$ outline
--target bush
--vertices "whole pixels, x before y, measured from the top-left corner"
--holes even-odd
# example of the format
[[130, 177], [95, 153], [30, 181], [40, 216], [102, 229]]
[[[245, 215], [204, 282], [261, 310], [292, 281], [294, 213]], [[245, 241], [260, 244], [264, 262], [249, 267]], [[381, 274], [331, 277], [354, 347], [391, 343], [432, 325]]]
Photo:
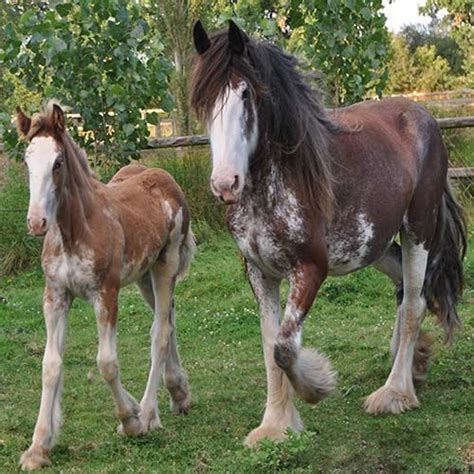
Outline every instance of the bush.
[[0, 275], [15, 273], [35, 265], [39, 265], [42, 241], [36, 237], [28, 236], [26, 228], [26, 216], [28, 204], [28, 189], [22, 166], [17, 163], [5, 161], [3, 167], [4, 171], [0, 188], [0, 216], [2, 220], [2, 230], [0, 234]]

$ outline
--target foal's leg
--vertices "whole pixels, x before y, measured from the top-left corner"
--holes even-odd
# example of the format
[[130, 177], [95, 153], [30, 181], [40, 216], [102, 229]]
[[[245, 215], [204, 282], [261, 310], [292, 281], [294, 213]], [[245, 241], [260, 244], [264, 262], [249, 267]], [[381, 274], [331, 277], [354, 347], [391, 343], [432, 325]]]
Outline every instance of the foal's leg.
[[41, 403], [37, 421], [35, 428], [31, 447], [21, 455], [20, 464], [21, 468], [25, 470], [35, 469], [49, 464], [48, 455], [58, 431], [61, 422], [60, 403], [62, 388], [62, 366], [67, 316], [72, 300], [70, 296], [65, 290], [46, 286], [43, 298], [43, 309], [46, 326], [47, 339], [43, 362]]
[[[189, 410], [190, 404], [190, 396], [186, 373], [182, 367], [179, 355], [176, 333], [174, 304], [174, 300], [171, 309], [170, 317], [172, 321], [172, 333], [170, 337], [170, 346], [169, 355], [165, 365], [165, 384], [171, 396], [171, 408], [174, 413], [179, 414], [185, 414]], [[153, 290], [153, 285], [151, 276], [148, 272], [140, 281], [138, 285], [146, 302], [149, 304], [153, 311], [155, 310], [155, 300]]]
[[109, 385], [111, 389], [118, 417], [122, 421], [118, 430], [128, 435], [136, 435], [141, 433], [142, 427], [138, 416], [139, 410], [139, 406], [135, 399], [123, 388], [120, 380], [119, 367], [117, 353], [117, 345], [116, 326], [118, 307], [118, 289], [114, 288], [109, 288], [101, 291], [97, 296], [94, 302], [94, 307], [98, 324], [99, 346], [97, 358], [97, 365], [104, 379]]
[[178, 349], [176, 330], [176, 320], [174, 299], [170, 309], [170, 321], [171, 329], [169, 354], [165, 364], [165, 372], [164, 379], [165, 385], [171, 396], [171, 409], [174, 414], [187, 414], [190, 408], [191, 403], [191, 399], [187, 376], [182, 367]]
[[392, 413], [399, 413], [409, 409], [417, 407], [419, 403], [416, 396], [413, 381], [412, 366], [416, 342], [419, 335], [420, 326], [425, 313], [426, 303], [422, 293], [428, 255], [428, 251], [424, 248], [423, 243], [416, 243], [416, 239], [406, 232], [402, 230], [403, 278], [403, 284], [404, 294], [401, 309], [403, 316], [400, 323], [399, 335], [400, 339], [397, 351], [391, 372], [384, 386], [379, 389], [369, 396], [365, 403], [366, 410], [371, 414]]
[[[174, 312], [172, 308], [175, 283], [179, 268], [180, 254], [180, 238], [176, 235], [171, 234], [166, 253], [150, 270], [153, 288], [155, 307], [155, 319], [151, 331], [151, 367], [145, 392], [140, 404], [141, 408], [140, 418], [142, 422], [144, 431], [149, 431], [161, 427], [157, 402], [157, 394], [159, 381], [163, 367], [170, 356], [170, 348], [172, 343], [172, 335], [174, 328]], [[184, 401], [189, 397], [186, 378], [180, 380], [184, 395], [178, 402], [184, 406], [189, 404], [189, 400]], [[173, 369], [177, 366], [171, 363]], [[177, 396], [177, 392], [170, 394]]]
[[[398, 304], [397, 311], [397, 315], [393, 331], [391, 343], [391, 347], [392, 363], [395, 360], [400, 340], [400, 330], [404, 312], [403, 313], [401, 303], [403, 292], [398, 291], [403, 286], [402, 252], [400, 247], [395, 241], [384, 256], [372, 266], [390, 277], [397, 289], [397, 300]], [[426, 380], [431, 349], [432, 339], [430, 335], [424, 331], [420, 330], [416, 343], [412, 367], [413, 375], [413, 380], [416, 386], [423, 384]]]
[[258, 268], [247, 262], [247, 270], [251, 285], [260, 309], [262, 340], [267, 380], [267, 398], [265, 412], [260, 426], [252, 431], [246, 438], [245, 443], [248, 447], [252, 447], [263, 438], [279, 440], [284, 438], [288, 429], [299, 432], [304, 428], [298, 412], [292, 402], [293, 390], [285, 374], [277, 365], [274, 358], [274, 347], [279, 330], [280, 308], [279, 294], [280, 280], [265, 277]]

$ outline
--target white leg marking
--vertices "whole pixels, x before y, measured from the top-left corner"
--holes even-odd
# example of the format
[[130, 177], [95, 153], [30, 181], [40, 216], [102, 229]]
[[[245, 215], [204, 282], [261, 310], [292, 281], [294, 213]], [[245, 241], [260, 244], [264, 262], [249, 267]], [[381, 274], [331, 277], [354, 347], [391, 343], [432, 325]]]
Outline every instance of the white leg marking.
[[47, 286], [44, 291], [43, 308], [47, 334], [47, 339], [43, 362], [42, 385], [42, 392], [40, 408], [31, 447], [21, 455], [20, 464], [21, 468], [27, 470], [36, 469], [49, 464], [48, 454], [58, 433], [61, 422], [60, 402], [62, 389], [62, 366], [67, 317], [71, 302], [71, 298], [61, 289], [51, 288]]
[[379, 389], [368, 397], [365, 404], [367, 411], [372, 414], [387, 413], [399, 413], [419, 405], [415, 392], [412, 375], [412, 366], [415, 344], [417, 340], [421, 323], [426, 309], [426, 303], [422, 295], [422, 291], [427, 263], [428, 253], [422, 243], [418, 244], [414, 243], [413, 238], [406, 233], [402, 232], [403, 275], [404, 291], [404, 298], [399, 311], [403, 312], [403, 317], [399, 317], [399, 340], [398, 347], [391, 372], [384, 386]]
[[182, 238], [181, 232], [182, 224], [182, 214], [180, 210], [175, 217], [175, 226], [170, 235], [164, 262], [159, 261], [150, 271], [152, 280], [155, 308], [155, 319], [151, 331], [151, 366], [146, 388], [140, 404], [141, 410], [140, 417], [144, 431], [150, 431], [161, 427], [157, 402], [157, 393], [163, 368], [169, 356], [172, 344], [173, 318], [172, 303], [175, 281], [179, 269]]
[[99, 346], [97, 357], [97, 365], [104, 379], [109, 385], [111, 389], [118, 416], [122, 422], [118, 431], [130, 435], [139, 435], [142, 431], [142, 427], [138, 418], [139, 406], [135, 399], [123, 388], [120, 380], [119, 367], [117, 353], [117, 343], [115, 322], [117, 309], [117, 295], [114, 297], [108, 295], [106, 300], [102, 295], [98, 295], [94, 301], [94, 307], [96, 314], [98, 326]]
[[285, 374], [276, 364], [274, 358], [274, 348], [279, 329], [280, 309], [279, 291], [280, 281], [264, 278], [258, 269], [248, 264], [248, 274], [261, 312], [261, 329], [267, 380], [267, 399], [265, 411], [261, 425], [250, 433], [244, 443], [249, 447], [255, 446], [261, 439], [266, 438], [280, 440], [285, 437], [287, 430], [302, 431], [303, 425], [299, 414], [292, 401], [293, 390]]

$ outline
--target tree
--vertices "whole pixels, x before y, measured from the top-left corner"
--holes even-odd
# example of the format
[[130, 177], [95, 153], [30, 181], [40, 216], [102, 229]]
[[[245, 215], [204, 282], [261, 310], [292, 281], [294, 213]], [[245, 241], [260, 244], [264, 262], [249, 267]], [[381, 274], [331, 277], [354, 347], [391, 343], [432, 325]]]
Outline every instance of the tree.
[[452, 38], [447, 30], [440, 25], [432, 22], [430, 26], [420, 25], [406, 25], [399, 34], [404, 38], [408, 45], [411, 53], [415, 53], [416, 49], [421, 46], [434, 46], [436, 50], [436, 56], [439, 56], [447, 60], [450, 66], [451, 73], [456, 76], [464, 74], [463, 64], [464, 56], [457, 42]]
[[[427, 0], [425, 6], [420, 7], [420, 11], [431, 16], [434, 23], [439, 22], [447, 27], [451, 32], [452, 36], [458, 44], [464, 55], [463, 68], [466, 75], [466, 85], [469, 87], [474, 87], [474, 12], [472, 0]], [[442, 9], [446, 13], [439, 21], [437, 16]]]
[[421, 92], [426, 92], [448, 90], [451, 86], [453, 81], [453, 77], [450, 73], [450, 67], [448, 61], [444, 58], [437, 56], [435, 47], [427, 45], [420, 46], [412, 53], [408, 43], [402, 35], [394, 35], [391, 44], [391, 57], [388, 66], [388, 82], [386, 88], [386, 93], [391, 94], [399, 94], [416, 91]]
[[363, 99], [366, 95], [373, 92], [381, 96], [386, 79], [385, 59], [387, 54], [388, 38], [383, 12], [382, 0], [368, 0], [364, 2], [353, 0], [281, 0], [272, 2], [265, 0], [237, 0], [230, 2], [216, 1], [221, 4], [217, 24], [231, 16], [241, 24], [248, 32], [257, 34], [278, 43], [292, 52], [304, 57], [308, 69], [322, 72], [333, 106], [349, 104]]
[[[105, 164], [112, 165], [125, 163], [145, 146], [148, 133], [146, 122], [156, 123], [158, 119], [157, 113], [142, 118], [141, 109], [147, 108], [153, 99], [164, 110], [170, 110], [172, 104], [168, 90], [169, 61], [163, 55], [163, 45], [159, 37], [144, 19], [139, 4], [122, 0], [70, 0], [65, 2], [51, 1], [47, 6], [20, 11], [17, 21], [11, 21], [3, 28], [4, 40], [0, 52], [2, 67], [18, 78], [30, 90], [38, 91], [45, 98], [56, 97], [79, 113], [83, 120], [83, 133], [77, 136], [82, 145], [106, 157]], [[4, 141], [8, 144], [15, 143], [15, 131], [9, 127], [4, 134]]]
[[148, 6], [149, 14], [155, 26], [164, 29], [163, 35], [164, 51], [172, 60], [174, 69], [170, 83], [175, 102], [179, 134], [189, 134], [191, 130], [189, 107], [188, 82], [190, 59], [193, 53], [192, 30], [194, 23], [200, 16], [204, 15], [207, 2], [203, 0], [178, 0], [174, 2], [167, 0], [152, 0]]

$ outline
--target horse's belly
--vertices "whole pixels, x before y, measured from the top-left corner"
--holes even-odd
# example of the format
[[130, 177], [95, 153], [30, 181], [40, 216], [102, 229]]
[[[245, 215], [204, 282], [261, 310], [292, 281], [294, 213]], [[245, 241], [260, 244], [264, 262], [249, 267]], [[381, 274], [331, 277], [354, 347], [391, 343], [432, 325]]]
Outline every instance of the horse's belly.
[[336, 227], [329, 230], [326, 236], [328, 251], [328, 271], [329, 275], [344, 275], [370, 265], [380, 258], [393, 241], [393, 237], [382, 243], [376, 234], [374, 225], [370, 222], [365, 214], [361, 213], [355, 215], [350, 222], [346, 221], [346, 226]]
[[122, 266], [120, 274], [120, 286], [124, 287], [138, 280], [147, 272], [149, 271], [152, 265], [156, 262], [158, 256], [158, 252], [157, 254], [151, 254], [136, 261], [131, 262], [127, 262]]

